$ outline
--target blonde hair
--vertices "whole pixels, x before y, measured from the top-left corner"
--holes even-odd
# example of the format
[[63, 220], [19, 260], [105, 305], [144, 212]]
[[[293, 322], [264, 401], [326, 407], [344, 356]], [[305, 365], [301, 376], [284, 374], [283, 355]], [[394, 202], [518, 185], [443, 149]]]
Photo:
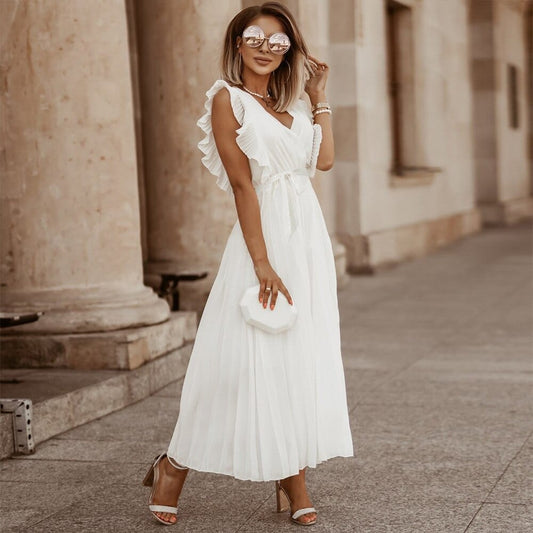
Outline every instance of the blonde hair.
[[279, 20], [290, 40], [291, 46], [285, 55], [279, 67], [271, 74], [268, 89], [275, 102], [273, 109], [278, 112], [283, 112], [290, 108], [300, 98], [311, 70], [308, 58], [308, 49], [293, 16], [287, 8], [278, 2], [266, 2], [261, 5], [253, 6], [241, 10], [229, 23], [224, 40], [224, 45], [222, 57], [222, 76], [224, 80], [233, 85], [242, 85], [242, 59], [237, 49], [237, 40], [252, 20], [262, 15], [272, 16]]

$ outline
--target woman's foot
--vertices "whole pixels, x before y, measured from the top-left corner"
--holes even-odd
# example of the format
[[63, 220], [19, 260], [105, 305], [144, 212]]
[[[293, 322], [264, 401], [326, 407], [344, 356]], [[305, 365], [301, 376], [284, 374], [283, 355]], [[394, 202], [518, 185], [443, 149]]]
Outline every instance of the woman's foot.
[[[179, 498], [184, 482], [189, 470], [188, 469], [180, 470], [171, 465], [166, 455], [161, 460], [158, 465], [159, 471], [159, 477], [157, 485], [154, 489], [153, 500], [152, 504], [175, 506]], [[177, 519], [175, 514], [164, 512], [158, 512], [154, 512], [159, 518], [174, 525]]]
[[[288, 494], [291, 504], [291, 515], [295, 512], [300, 509], [312, 507], [312, 504], [308, 495], [305, 482], [305, 468], [297, 475], [282, 479], [280, 483], [282, 487]], [[311, 512], [306, 514], [305, 514], [296, 519], [298, 522], [307, 523], [315, 521], [317, 517], [317, 512]]]

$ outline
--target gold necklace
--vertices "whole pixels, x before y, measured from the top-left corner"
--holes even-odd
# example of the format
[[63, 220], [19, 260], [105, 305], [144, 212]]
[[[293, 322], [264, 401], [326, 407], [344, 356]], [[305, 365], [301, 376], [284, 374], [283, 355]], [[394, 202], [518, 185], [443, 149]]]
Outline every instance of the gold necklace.
[[250, 94], [258, 97], [264, 100], [266, 99], [264, 98], [271, 98], [271, 96], [267, 91], [267, 95], [266, 97], [258, 93], [256, 93], [250, 90], [245, 86], [243, 84], [243, 89]]
[[264, 102], [267, 107], [271, 107], [271, 96], [269, 92], [268, 94], [268, 91], [266, 96], [264, 96], [258, 93], [253, 92], [243, 85], [242, 84], [243, 89], [250, 94], [257, 97], [261, 98]]

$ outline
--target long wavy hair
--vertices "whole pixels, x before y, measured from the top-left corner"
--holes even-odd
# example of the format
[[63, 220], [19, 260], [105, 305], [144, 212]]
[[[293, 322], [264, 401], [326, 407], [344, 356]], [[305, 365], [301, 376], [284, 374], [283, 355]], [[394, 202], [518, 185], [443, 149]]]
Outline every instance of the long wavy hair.
[[311, 71], [308, 56], [309, 55], [307, 46], [293, 16], [285, 6], [277, 2], [266, 2], [261, 5], [253, 6], [243, 9], [232, 19], [227, 28], [224, 43], [222, 58], [222, 76], [224, 80], [233, 85], [242, 85], [242, 60], [237, 48], [237, 40], [252, 20], [262, 15], [274, 16], [282, 25], [291, 42], [291, 46], [285, 55], [279, 67], [271, 73], [268, 89], [274, 100], [273, 109], [278, 112], [283, 112], [290, 108], [301, 95]]

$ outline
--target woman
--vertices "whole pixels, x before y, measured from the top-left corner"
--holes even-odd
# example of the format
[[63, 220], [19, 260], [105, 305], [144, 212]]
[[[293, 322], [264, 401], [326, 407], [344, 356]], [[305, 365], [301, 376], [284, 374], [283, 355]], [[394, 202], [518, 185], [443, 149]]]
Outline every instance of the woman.
[[[335, 266], [330, 238], [310, 179], [316, 169], [327, 170], [333, 166], [334, 148], [329, 106], [325, 94], [328, 66], [311, 57], [291, 13], [278, 2], [270, 2], [247, 8], [236, 15], [227, 28], [222, 61], [223, 79], [217, 80], [207, 93], [206, 113], [198, 122], [206, 136], [198, 145], [204, 154], [202, 162], [217, 178], [217, 185], [234, 197], [238, 217], [225, 248], [218, 272], [202, 314], [182, 390], [179, 415], [168, 450], [157, 456], [143, 483], [153, 487], [149, 503], [154, 517], [165, 524], [176, 523], [177, 501], [189, 469], [226, 474], [238, 479], [258, 481], [276, 480], [278, 511], [289, 510], [293, 521], [304, 526], [316, 523], [316, 513], [305, 486], [305, 469], [334, 456], [353, 456], [341, 354]], [[274, 335], [245, 322], [238, 305], [245, 290], [259, 283], [257, 296], [266, 312], [274, 312], [277, 300], [284, 298], [299, 311], [292, 328]], [[299, 99], [305, 89], [312, 106]]]

